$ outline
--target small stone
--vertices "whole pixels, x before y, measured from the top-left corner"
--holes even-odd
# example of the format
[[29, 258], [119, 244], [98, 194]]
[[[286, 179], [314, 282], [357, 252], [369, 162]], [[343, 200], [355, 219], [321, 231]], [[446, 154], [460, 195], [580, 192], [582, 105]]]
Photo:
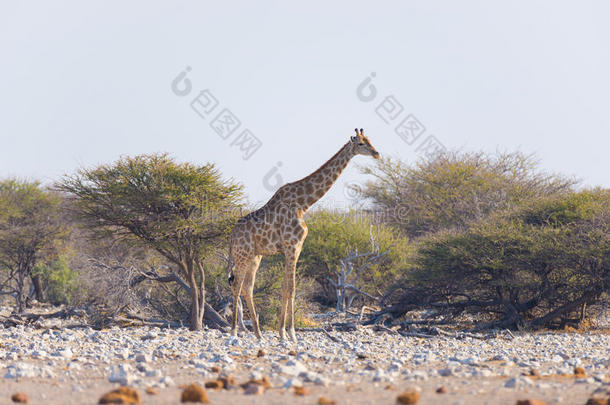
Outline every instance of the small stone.
[[151, 356], [147, 354], [143, 353], [138, 353], [135, 357], [136, 362], [141, 363], [147, 363], [151, 361]]
[[574, 370], [574, 375], [577, 377], [582, 378], [586, 376], [586, 373], [584, 368], [582, 367], [576, 367]]
[[169, 376], [164, 376], [160, 381], [160, 383], [166, 386], [174, 386], [175, 384], [174, 380]]
[[264, 393], [265, 389], [262, 385], [251, 383], [249, 383], [245, 388], [244, 394], [247, 395], [261, 395]]
[[29, 401], [29, 397], [27, 394], [20, 392], [16, 393], [11, 396], [11, 400], [16, 403], [28, 403]]
[[529, 372], [529, 376], [533, 376], [537, 377], [541, 375], [540, 374], [537, 369], [531, 369]]
[[295, 395], [300, 396], [304, 396], [309, 395], [309, 391], [307, 388], [300, 386], [301, 387], [295, 385], [294, 390]]
[[297, 378], [293, 378], [288, 380], [284, 383], [283, 388], [287, 388], [287, 389], [295, 387], [300, 387], [303, 385], [302, 381]]
[[218, 381], [222, 382], [224, 390], [225, 389], [229, 389], [235, 386], [236, 384], [235, 378], [229, 375], [223, 375], [225, 376], [220, 376], [218, 379]]
[[98, 403], [101, 404], [141, 404], [139, 393], [135, 390], [125, 386], [123, 386], [118, 388], [103, 395], [100, 399]]
[[511, 378], [505, 382], [504, 386], [507, 388], [515, 388], [528, 387], [533, 385], [533, 383], [529, 378], [520, 376], [515, 378]]
[[214, 373], [218, 373], [221, 372], [221, 368], [217, 366], [212, 366], [210, 369], [210, 371]]
[[523, 400], [518, 400], [516, 403], [516, 405], [546, 405], [546, 402], [541, 400], [533, 399], [527, 399]]
[[593, 397], [588, 399], [585, 405], [606, 405], [610, 404], [610, 400], [605, 399], [601, 398], [593, 398]]
[[152, 387], [147, 387], [145, 391], [147, 395], [158, 395], [158, 390]]
[[257, 353], [257, 357], [260, 358], [266, 356], [267, 353], [262, 349], [259, 349]]
[[319, 376], [312, 382], [317, 385], [327, 387], [330, 385], [330, 380], [327, 378], [320, 376]]
[[54, 356], [59, 357], [66, 359], [69, 359], [73, 357], [73, 353], [71, 349], [70, 348], [66, 348], [58, 351], [54, 354]]
[[294, 350], [292, 350], [288, 352], [288, 355], [291, 356], [297, 356], [297, 352]]
[[407, 390], [399, 395], [396, 399], [396, 403], [406, 405], [413, 405], [418, 403], [420, 397], [420, 393], [418, 391], [414, 390]]
[[338, 403], [334, 400], [330, 399], [323, 396], [321, 396], [318, 400], [318, 405], [335, 405]]
[[205, 388], [213, 389], [217, 390], [221, 390], [224, 386], [224, 385], [223, 381], [219, 380], [213, 380], [205, 383]]
[[443, 386], [440, 387], [436, 389], [436, 393], [440, 394], [444, 394], [448, 392], [447, 388]]
[[610, 387], [600, 387], [594, 391], [591, 396], [588, 400], [585, 405], [610, 405]]
[[205, 403], [209, 403], [209, 399], [205, 390], [205, 389], [196, 384], [191, 384], [186, 387], [182, 393], [181, 398], [181, 403], [188, 402]]
[[245, 383], [240, 386], [245, 389], [249, 386], [253, 384], [262, 386], [265, 389], [271, 388], [272, 386], [268, 377], [264, 376], [263, 375], [260, 379], [256, 379], [254, 378]]
[[135, 378], [132, 372], [132, 367], [128, 364], [121, 364], [117, 366], [111, 366], [111, 372], [108, 378], [108, 381], [114, 383], [118, 383], [124, 386], [131, 384]]
[[376, 371], [374, 376], [373, 379], [374, 382], [379, 382], [384, 380], [387, 379], [387, 375], [386, 375], [385, 371], [380, 369]]
[[446, 369], [442, 369], [438, 370], [438, 374], [441, 376], [446, 377], [452, 376], [453, 375], [453, 371], [449, 368], [444, 368]]
[[396, 387], [391, 384], [387, 384], [384, 388], [384, 390], [394, 390]]

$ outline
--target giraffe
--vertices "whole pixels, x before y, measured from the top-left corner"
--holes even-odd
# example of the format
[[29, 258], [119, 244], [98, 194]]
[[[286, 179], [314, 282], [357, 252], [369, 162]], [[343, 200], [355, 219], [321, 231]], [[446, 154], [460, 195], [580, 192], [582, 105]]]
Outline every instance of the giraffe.
[[241, 218], [234, 227], [229, 240], [229, 263], [227, 271], [233, 294], [233, 313], [232, 336], [237, 334], [238, 307], [239, 297], [243, 294], [251, 317], [253, 330], [258, 338], [262, 338], [253, 300], [253, 291], [256, 273], [263, 256], [283, 253], [285, 257], [285, 269], [282, 287], [282, 298], [279, 335], [283, 341], [286, 337], [286, 321], [288, 321], [289, 336], [292, 340], [296, 340], [294, 325], [295, 278], [296, 266], [308, 230], [303, 218], [304, 213], [329, 190], [354, 156], [365, 155], [377, 158], [381, 157], [361, 130], [355, 129], [356, 133], [339, 151], [317, 170], [305, 178], [282, 186], [263, 207]]

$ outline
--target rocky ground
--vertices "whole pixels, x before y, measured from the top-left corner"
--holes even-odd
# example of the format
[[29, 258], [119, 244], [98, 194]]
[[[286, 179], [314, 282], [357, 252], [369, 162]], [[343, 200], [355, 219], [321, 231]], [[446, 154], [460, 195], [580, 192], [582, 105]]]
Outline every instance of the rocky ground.
[[[248, 333], [235, 339], [215, 329], [192, 333], [186, 329], [130, 328], [114, 328], [100, 331], [84, 328], [54, 330], [18, 326], [0, 330], [0, 404], [11, 404], [11, 395], [18, 392], [27, 393], [31, 403], [58, 404], [95, 404], [102, 394], [121, 385], [135, 387], [146, 404], [180, 403], [181, 385], [195, 382], [202, 385], [223, 375], [235, 377], [236, 385], [229, 389], [207, 389], [211, 403], [270, 404], [301, 403], [315, 404], [323, 396], [340, 404], [364, 404], [395, 403], [398, 395], [407, 388], [421, 392], [420, 404], [515, 404], [518, 399], [534, 398], [544, 400], [548, 403], [583, 404], [594, 390], [610, 384], [610, 336], [602, 333], [550, 333], [502, 335], [489, 339], [440, 337], [430, 338], [407, 337], [363, 328], [350, 332], [332, 332], [332, 338], [322, 332], [299, 332], [297, 342], [279, 342], [275, 332], [266, 332], [261, 342]], [[239, 383], [268, 376], [272, 387], [258, 395], [246, 395]], [[295, 396], [295, 387], [306, 386], [307, 395]], [[154, 395], [144, 393], [147, 387], [154, 388]], [[445, 394], [435, 391], [444, 386]]]

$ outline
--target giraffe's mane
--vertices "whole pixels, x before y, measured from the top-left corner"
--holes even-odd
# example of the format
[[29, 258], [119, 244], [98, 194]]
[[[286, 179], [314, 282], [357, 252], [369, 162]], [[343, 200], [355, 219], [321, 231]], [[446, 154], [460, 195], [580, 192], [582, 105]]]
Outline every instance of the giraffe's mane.
[[312, 177], [326, 168], [329, 163], [330, 162], [334, 160], [350, 143], [349, 141], [344, 145], [330, 158], [316, 170], [310, 174], [292, 183], [298, 183], [302, 181], [304, 181]]

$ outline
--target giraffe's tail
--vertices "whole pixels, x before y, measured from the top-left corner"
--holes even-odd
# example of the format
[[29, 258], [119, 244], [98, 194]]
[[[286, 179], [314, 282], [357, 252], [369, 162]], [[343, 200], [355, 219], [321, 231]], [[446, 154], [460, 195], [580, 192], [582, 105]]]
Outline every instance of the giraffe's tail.
[[235, 278], [233, 272], [234, 264], [232, 254], [232, 243], [230, 243], [229, 246], [229, 253], [227, 261], [226, 274], [229, 285], [233, 285], [232, 284]]

